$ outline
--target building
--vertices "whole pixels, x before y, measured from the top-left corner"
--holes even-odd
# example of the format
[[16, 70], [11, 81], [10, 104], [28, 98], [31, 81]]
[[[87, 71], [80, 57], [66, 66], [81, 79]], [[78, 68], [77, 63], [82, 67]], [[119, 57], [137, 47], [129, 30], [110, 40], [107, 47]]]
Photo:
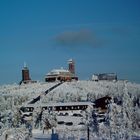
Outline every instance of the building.
[[113, 73], [102, 73], [100, 74], [93, 74], [92, 79], [94, 81], [104, 80], [111, 81], [117, 81], [117, 74]]
[[100, 108], [102, 110], [107, 110], [108, 104], [110, 104], [110, 102], [112, 98], [110, 96], [106, 96], [95, 100], [95, 102], [93, 103], [95, 103], [94, 107], [96, 108]]
[[95, 105], [94, 103], [90, 102], [67, 102], [63, 103], [59, 102], [60, 103], [55, 103], [43, 104], [43, 103], [38, 106], [38, 104], [27, 104], [21, 107], [20, 110], [22, 114], [22, 115], [29, 114], [33, 114], [31, 113], [35, 110], [34, 109], [38, 107], [42, 109], [40, 110], [46, 110], [53, 111], [57, 113], [63, 112], [67, 112], [71, 111], [71, 113], [75, 113], [82, 110], [86, 110], [89, 107], [94, 107]]
[[71, 59], [69, 59], [68, 62], [68, 67], [70, 73], [71, 71], [71, 74], [75, 75], [75, 62]]
[[61, 68], [59, 69], [54, 69], [45, 76], [45, 81], [48, 82], [61, 81], [65, 81], [78, 80], [78, 77], [75, 76], [75, 64], [73, 60], [71, 59], [69, 60], [68, 61], [68, 70], [66, 69]]
[[32, 81], [30, 77], [30, 73], [28, 68], [25, 62], [24, 65], [24, 66], [22, 70], [22, 79], [20, 83], [20, 84], [25, 83], [23, 84], [31, 83], [35, 83], [37, 81]]

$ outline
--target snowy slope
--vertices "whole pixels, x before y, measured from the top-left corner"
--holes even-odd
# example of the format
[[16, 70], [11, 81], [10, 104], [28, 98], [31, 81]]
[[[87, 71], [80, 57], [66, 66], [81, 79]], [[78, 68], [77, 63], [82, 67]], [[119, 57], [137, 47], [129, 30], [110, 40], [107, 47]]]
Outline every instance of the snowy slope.
[[[39, 103], [45, 103], [64, 102], [87, 101], [94, 101], [98, 99], [107, 95], [113, 98], [110, 105], [108, 108], [108, 118], [109, 122], [105, 125], [101, 123], [96, 129], [98, 128], [98, 132], [95, 133], [95, 128], [95, 123], [92, 122], [93, 118], [91, 118], [91, 131], [94, 131], [94, 138], [99, 136], [104, 138], [111, 137], [107, 139], [124, 139], [130, 136], [136, 136], [140, 135], [140, 84], [130, 83], [132, 82], [120, 81], [114, 82], [104, 81], [100, 81], [96, 82], [92, 81], [75, 81], [71, 82], [66, 82], [51, 91], [46, 95], [41, 96]], [[7, 128], [11, 127], [9, 124], [11, 119], [16, 125], [19, 116], [17, 109], [26, 103], [27, 103], [32, 99], [43, 93], [48, 89], [58, 83], [47, 83], [39, 82], [37, 83], [18, 86], [17, 84], [0, 86], [0, 112], [1, 110], [0, 117], [0, 134], [3, 134]], [[81, 133], [79, 129], [77, 133]], [[63, 120], [63, 117], [58, 119]], [[38, 104], [38, 102], [35, 103]]]
[[[43, 99], [44, 103], [46, 100], [46, 102], [50, 101], [55, 102], [63, 102], [76, 101], [87, 100], [94, 101], [97, 99], [105, 96], [108, 95], [112, 97], [119, 97], [123, 95], [124, 91], [124, 81], [112, 82], [102, 81], [98, 82], [90, 81], [78, 81], [76, 82], [67, 82], [62, 85], [56, 89], [55, 89]], [[135, 98], [140, 97], [140, 86], [139, 84], [135, 84], [131, 83], [128, 82], [127, 84], [128, 92], [130, 92]]]

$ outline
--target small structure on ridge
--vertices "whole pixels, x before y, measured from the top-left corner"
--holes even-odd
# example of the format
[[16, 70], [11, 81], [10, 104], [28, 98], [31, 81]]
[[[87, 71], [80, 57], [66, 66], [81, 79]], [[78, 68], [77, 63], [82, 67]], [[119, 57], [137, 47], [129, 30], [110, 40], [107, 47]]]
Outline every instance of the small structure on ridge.
[[113, 73], [102, 73], [98, 74], [93, 74], [92, 76], [92, 80], [95, 81], [103, 80], [112, 81], [117, 81], [117, 74]]

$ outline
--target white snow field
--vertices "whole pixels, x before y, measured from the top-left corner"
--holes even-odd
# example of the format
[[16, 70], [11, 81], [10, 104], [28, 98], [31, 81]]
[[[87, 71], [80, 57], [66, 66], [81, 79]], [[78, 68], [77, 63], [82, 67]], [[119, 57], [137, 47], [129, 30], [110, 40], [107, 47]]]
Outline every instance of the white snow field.
[[[0, 86], [0, 140], [41, 140], [54, 139], [50, 137], [53, 129], [57, 135], [55, 139], [64, 140], [129, 140], [140, 139], [140, 84], [133, 83], [126, 81], [118, 81], [114, 82], [108, 81], [74, 81], [72, 82], [65, 82], [51, 91], [44, 95], [45, 91], [51, 87], [57, 84], [57, 82], [51, 83], [47, 83], [41, 82], [29, 84], [21, 85], [14, 84], [12, 85], [6, 85]], [[107, 96], [112, 98], [111, 103], [107, 106], [107, 110], [105, 114], [103, 114], [104, 118], [104, 122], [99, 122], [99, 118], [93, 108], [89, 107], [86, 111], [64, 112], [61, 113], [68, 113], [68, 115], [61, 115], [55, 112], [44, 111], [40, 118], [41, 110], [38, 108], [43, 104], [63, 103], [82, 102], [94, 102], [95, 100]], [[35, 108], [30, 119], [25, 122], [21, 122], [21, 115], [19, 111], [20, 107], [27, 105], [30, 101], [34, 99], [40, 95], [40, 100], [34, 103]], [[73, 116], [74, 112], [82, 115], [80, 116]], [[44, 126], [48, 127], [44, 130]]]

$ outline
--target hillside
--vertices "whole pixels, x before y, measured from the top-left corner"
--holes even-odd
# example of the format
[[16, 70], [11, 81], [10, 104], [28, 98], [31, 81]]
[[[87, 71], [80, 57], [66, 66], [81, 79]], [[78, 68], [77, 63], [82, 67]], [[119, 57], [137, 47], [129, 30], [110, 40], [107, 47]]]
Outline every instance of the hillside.
[[[89, 101], [93, 102], [98, 99], [107, 96], [111, 97], [112, 99], [108, 107], [108, 111], [105, 117], [109, 120], [107, 127], [105, 124], [100, 124], [98, 128], [98, 132], [95, 133], [98, 137], [99, 133], [106, 133], [102, 137], [107, 137], [110, 135], [116, 137], [120, 137], [117, 139], [121, 139], [121, 135], [130, 136], [138, 136], [140, 133], [140, 84], [137, 84], [125, 81], [110, 82], [108, 81], [100, 81], [96, 82], [92, 81], [75, 81], [71, 82], [65, 82], [52, 90], [50, 89], [57, 84], [57, 82], [51, 83], [46, 83], [40, 82], [32, 84], [22, 85], [12, 84], [14, 85], [5, 85], [0, 87], [0, 108], [1, 112], [0, 117], [0, 131], [2, 135], [5, 129], [9, 127], [9, 122], [10, 114], [12, 114], [13, 119], [15, 124], [14, 118], [18, 116], [18, 109], [36, 97], [40, 96], [40, 100], [35, 103], [37, 105], [47, 103], [53, 103], [76, 102], [80, 102]], [[94, 132], [93, 128], [95, 127], [94, 122], [91, 127], [92, 131]], [[89, 122], [92, 122], [93, 118], [91, 118]], [[43, 94], [46, 92], [47, 91], [47, 94]]]

